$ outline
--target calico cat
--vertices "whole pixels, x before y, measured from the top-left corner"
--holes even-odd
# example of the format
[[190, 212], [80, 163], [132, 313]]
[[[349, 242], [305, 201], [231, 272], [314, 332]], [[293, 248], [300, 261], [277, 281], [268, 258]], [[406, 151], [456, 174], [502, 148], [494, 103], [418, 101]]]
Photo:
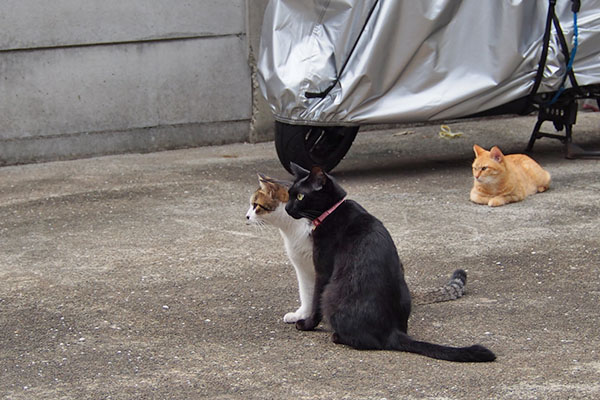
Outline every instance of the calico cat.
[[285, 212], [285, 205], [288, 200], [288, 191], [284, 184], [259, 173], [259, 189], [250, 197], [250, 207], [246, 214], [248, 223], [259, 225], [270, 225], [278, 228], [283, 239], [286, 252], [296, 272], [298, 282], [301, 305], [295, 312], [286, 313], [283, 320], [287, 323], [294, 323], [309, 316], [312, 308], [315, 274], [312, 258], [312, 243], [310, 239], [311, 225], [307, 219], [293, 219]]
[[333, 330], [332, 341], [359, 349], [372, 349], [406, 351], [444, 360], [466, 362], [480, 362], [493, 361], [496, 355], [481, 345], [465, 347], [450, 347], [415, 340], [407, 335], [408, 321], [411, 309], [411, 298], [404, 276], [404, 271], [391, 236], [382, 223], [354, 201], [345, 199], [347, 193], [333, 178], [317, 166], [308, 171], [292, 162], [291, 167], [296, 179], [289, 190], [289, 199], [285, 208], [294, 219], [307, 218], [313, 222], [313, 257], [316, 276], [311, 316], [296, 322], [297, 330], [313, 330], [325, 316]]
[[[252, 195], [250, 199], [250, 207], [246, 213], [247, 223], [255, 225], [270, 225], [278, 228], [283, 239], [287, 255], [295, 269], [299, 288], [300, 306], [296, 311], [285, 314], [283, 319], [287, 323], [294, 323], [299, 320], [308, 318], [311, 313], [314, 288], [315, 276], [313, 260], [312, 225], [308, 219], [293, 219], [285, 210], [285, 205], [288, 200], [288, 193], [287, 188], [291, 183], [279, 181], [268, 177], [259, 173], [259, 187]], [[465, 270], [457, 269], [445, 285], [437, 288], [418, 288], [412, 293], [415, 304], [427, 304], [454, 300], [463, 296], [467, 277]]]
[[474, 178], [474, 184], [470, 194], [470, 201], [480, 204], [486, 204], [490, 206], [497, 206], [520, 201], [533, 194], [546, 191], [549, 187], [551, 179], [550, 174], [531, 158], [522, 154], [504, 155], [496, 145], [489, 152], [475, 144], [473, 148], [476, 157], [472, 165], [472, 170]]

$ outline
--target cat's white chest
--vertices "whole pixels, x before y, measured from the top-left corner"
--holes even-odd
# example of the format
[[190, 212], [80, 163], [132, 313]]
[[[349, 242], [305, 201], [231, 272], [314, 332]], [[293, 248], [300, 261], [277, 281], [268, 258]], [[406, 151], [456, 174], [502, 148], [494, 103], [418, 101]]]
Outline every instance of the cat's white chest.
[[281, 234], [284, 240], [285, 249], [288, 256], [293, 262], [303, 263], [307, 261], [312, 262], [312, 241], [310, 235], [310, 225], [301, 220], [300, 220], [290, 229], [286, 230], [280, 229]]

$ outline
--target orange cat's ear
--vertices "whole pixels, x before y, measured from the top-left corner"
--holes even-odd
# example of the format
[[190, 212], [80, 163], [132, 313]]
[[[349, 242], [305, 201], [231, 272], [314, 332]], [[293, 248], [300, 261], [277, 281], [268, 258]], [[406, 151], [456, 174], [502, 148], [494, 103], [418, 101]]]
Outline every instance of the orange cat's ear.
[[494, 146], [490, 151], [490, 157], [496, 161], [498, 162], [502, 162], [504, 156], [500, 149], [496, 146]]
[[479, 145], [475, 144], [473, 147], [474, 152], [477, 157], [479, 157], [485, 150], [481, 147]]

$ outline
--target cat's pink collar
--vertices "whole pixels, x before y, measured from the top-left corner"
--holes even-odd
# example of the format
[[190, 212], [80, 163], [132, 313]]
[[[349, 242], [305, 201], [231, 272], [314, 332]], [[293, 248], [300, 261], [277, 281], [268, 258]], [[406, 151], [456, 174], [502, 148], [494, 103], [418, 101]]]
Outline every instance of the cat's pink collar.
[[328, 216], [340, 205], [346, 200], [346, 197], [345, 197], [335, 204], [329, 209], [327, 210], [318, 217], [312, 221], [313, 225], [313, 230], [317, 228], [325, 219]]

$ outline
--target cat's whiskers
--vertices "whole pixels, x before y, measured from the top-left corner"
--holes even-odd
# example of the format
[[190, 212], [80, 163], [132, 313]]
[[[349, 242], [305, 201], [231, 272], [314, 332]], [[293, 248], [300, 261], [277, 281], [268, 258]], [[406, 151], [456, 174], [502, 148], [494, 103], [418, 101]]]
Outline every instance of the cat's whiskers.
[[262, 220], [255, 220], [257, 219], [250, 221], [247, 222], [247, 225], [250, 225], [256, 228], [257, 230], [262, 231], [266, 229], [266, 227], [271, 226]]

